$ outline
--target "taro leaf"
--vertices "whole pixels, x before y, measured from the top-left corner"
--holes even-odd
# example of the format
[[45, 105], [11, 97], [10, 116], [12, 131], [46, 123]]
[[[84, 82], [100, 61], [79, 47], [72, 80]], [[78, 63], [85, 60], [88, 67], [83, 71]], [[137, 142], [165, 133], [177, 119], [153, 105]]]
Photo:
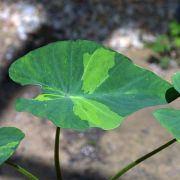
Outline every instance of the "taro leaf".
[[178, 72], [174, 74], [172, 78], [173, 84], [175, 89], [180, 93], [180, 72]]
[[20, 142], [24, 137], [24, 135], [19, 129], [12, 127], [1, 127], [0, 130], [0, 165], [4, 162], [14, 153]]
[[[175, 109], [171, 108], [162, 108], [157, 110], [153, 113], [155, 117], [161, 125], [165, 128], [180, 142], [180, 110]], [[180, 93], [180, 72], [176, 72], [172, 77], [173, 84], [175, 89]]]
[[154, 112], [154, 115], [155, 117], [161, 125], [165, 128], [180, 142], [180, 110], [169, 108], [161, 108], [163, 109], [159, 109]]
[[108, 130], [119, 126], [125, 117], [138, 110], [145, 107], [167, 103], [165, 95], [169, 89], [172, 89], [172, 85], [163, 80], [151, 72], [135, 65], [126, 57], [118, 53], [106, 48], [101, 45], [94, 42], [83, 40], [78, 40], [76, 41], [65, 41], [53, 43], [33, 51], [29, 53], [12, 64], [10, 68], [10, 76], [14, 81], [24, 85], [39, 85], [42, 89], [42, 94], [33, 99], [19, 99], [16, 105], [17, 111], [25, 111], [30, 112], [38, 117], [47, 118], [57, 126], [64, 128], [69, 128], [79, 130], [81, 130], [92, 127], [96, 127]]

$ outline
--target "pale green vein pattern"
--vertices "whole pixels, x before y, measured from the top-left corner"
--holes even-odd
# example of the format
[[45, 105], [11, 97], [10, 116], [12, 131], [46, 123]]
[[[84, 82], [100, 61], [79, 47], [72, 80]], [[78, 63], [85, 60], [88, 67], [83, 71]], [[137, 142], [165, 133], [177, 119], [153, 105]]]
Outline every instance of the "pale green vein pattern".
[[165, 108], [157, 110], [154, 112], [155, 119], [156, 118], [161, 125], [165, 128], [180, 142], [180, 110], [168, 108]]
[[19, 129], [12, 127], [1, 127], [0, 130], [0, 165], [4, 162], [14, 153], [20, 142], [24, 137], [24, 135]]
[[103, 104], [96, 101], [87, 99], [82, 97], [71, 97], [72, 100], [74, 104], [73, 110], [76, 116], [77, 115], [80, 119], [85, 120], [86, 120], [92, 124], [92, 127], [100, 127], [105, 130], [112, 126], [115, 127], [117, 127], [122, 120], [123, 118], [116, 113], [112, 111], [106, 106]]
[[[116, 52], [106, 48], [101, 45], [91, 41], [81, 40], [75, 41], [64, 41], [53, 43], [33, 51], [14, 62], [10, 67], [9, 74], [12, 80], [23, 85], [39, 85], [42, 89], [42, 93], [37, 97], [33, 99], [18, 99], [16, 107], [18, 111], [27, 111], [39, 117], [46, 118], [53, 122], [57, 126], [64, 128], [69, 128], [78, 130], [82, 130], [93, 127], [101, 128], [106, 130], [115, 128], [121, 124], [125, 117], [138, 110], [150, 106], [168, 103], [166, 98], [167, 92], [172, 89], [172, 85], [162, 79], [151, 72], [135, 65], [126, 57]], [[178, 95], [176, 91], [173, 91], [173, 99], [177, 98]]]
[[82, 89], [83, 89], [85, 93], [93, 93], [94, 90], [102, 83], [107, 79], [109, 75], [108, 74], [109, 69], [113, 67], [115, 64], [115, 52], [113, 52], [109, 50], [101, 48], [99, 49], [98, 49], [91, 55], [88, 54], [87, 56], [85, 53], [84, 60], [84, 72], [82, 77], [83, 83]]

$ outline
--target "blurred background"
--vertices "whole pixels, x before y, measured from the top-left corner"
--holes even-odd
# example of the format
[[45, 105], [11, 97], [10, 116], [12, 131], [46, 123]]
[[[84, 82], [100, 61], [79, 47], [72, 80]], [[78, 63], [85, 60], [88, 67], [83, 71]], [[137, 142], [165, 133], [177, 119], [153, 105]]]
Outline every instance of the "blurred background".
[[[14, 107], [16, 98], [21, 97], [33, 97], [40, 91], [35, 87], [21, 87], [11, 81], [8, 77], [8, 68], [12, 62], [29, 51], [54, 41], [72, 39], [87, 39], [99, 42], [129, 57], [137, 64], [153, 71], [163, 78], [169, 81], [173, 73], [180, 70], [180, 0], [50, 0], [0, 0], [0, 114], [0, 126], [14, 126], [22, 129], [26, 137], [11, 160], [28, 169], [34, 174], [44, 180], [51, 180], [55, 179], [55, 174], [53, 162], [53, 152], [55, 129], [52, 123], [44, 119], [41, 120], [27, 113], [16, 113]], [[69, 180], [105, 180], [123, 166], [163, 144], [172, 138], [152, 117], [152, 111], [158, 107], [142, 110], [128, 117], [122, 126], [112, 131], [104, 131], [97, 129], [93, 129], [80, 133], [69, 130], [62, 130], [61, 137], [61, 146], [60, 153], [64, 179]], [[121, 180], [180, 180], [180, 145], [174, 144], [159, 154], [149, 159], [123, 176]], [[25, 178], [6, 165], [0, 166], [0, 180], [24, 180]], [[180, 100], [179, 99], [166, 106], [180, 108]]]

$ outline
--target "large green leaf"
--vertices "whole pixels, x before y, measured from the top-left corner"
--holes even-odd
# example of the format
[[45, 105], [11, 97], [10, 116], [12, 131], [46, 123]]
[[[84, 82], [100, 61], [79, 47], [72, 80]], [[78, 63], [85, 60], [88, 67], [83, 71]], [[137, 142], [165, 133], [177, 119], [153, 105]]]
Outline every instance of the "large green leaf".
[[[171, 108], [162, 108], [157, 110], [153, 113], [155, 117], [161, 125], [165, 128], [180, 142], [180, 110], [175, 109]], [[172, 77], [173, 84], [176, 90], [180, 93], [180, 72], [176, 72]]]
[[180, 142], [180, 110], [169, 108], [162, 108], [164, 109], [159, 109], [154, 112], [154, 115], [155, 117], [161, 125], [165, 128]]
[[12, 127], [1, 127], [0, 130], [0, 165], [4, 162], [14, 153], [20, 142], [24, 137], [24, 135], [19, 129]]
[[171, 100], [175, 99], [177, 96], [177, 92], [173, 91], [171, 84], [163, 80], [151, 72], [135, 65], [126, 57], [109, 49], [105, 48], [101, 45], [94, 42], [83, 40], [76, 41], [64, 41], [50, 44], [36, 50], [32, 51], [12, 64], [9, 72], [11, 78], [15, 81], [24, 85], [32, 84], [41, 86], [42, 90], [42, 94], [33, 99], [25, 99], [23, 98], [17, 101], [16, 107], [18, 111], [26, 111], [40, 117], [47, 118], [53, 122], [57, 126], [64, 128], [69, 128], [81, 130], [91, 127], [98, 127], [107, 130], [119, 126], [125, 117], [138, 110], [145, 107], [167, 103], [168, 99], [167, 92], [173, 93]]
[[178, 72], [174, 74], [172, 78], [173, 84], [175, 89], [180, 93], [180, 72]]

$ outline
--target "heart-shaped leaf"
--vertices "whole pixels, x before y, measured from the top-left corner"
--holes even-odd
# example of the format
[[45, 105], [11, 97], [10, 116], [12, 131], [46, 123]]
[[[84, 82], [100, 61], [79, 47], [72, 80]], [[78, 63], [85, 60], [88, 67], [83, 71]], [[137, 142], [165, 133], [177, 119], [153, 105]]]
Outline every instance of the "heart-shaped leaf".
[[1, 127], [0, 130], [0, 165], [4, 162], [14, 153], [20, 142], [24, 137], [24, 135], [19, 129], [12, 127]]
[[[106, 48], [101, 45], [94, 42], [83, 40], [76, 41], [64, 41], [50, 44], [46, 46], [33, 51], [29, 53], [12, 64], [10, 68], [10, 77], [15, 81], [24, 85], [32, 84], [41, 86], [42, 90], [42, 94], [33, 99], [25, 99], [23, 98], [17, 101], [16, 107], [18, 111], [26, 111], [40, 117], [47, 118], [53, 122], [57, 126], [64, 128], [69, 128], [78, 130], [82, 130], [91, 127], [98, 127], [107, 130], [119, 126], [125, 117], [138, 110], [145, 107], [167, 103], [166, 94], [173, 87], [169, 83], [163, 80], [151, 72], [135, 65], [126, 57], [118, 53]], [[174, 98], [177, 98], [176, 92]]]
[[161, 125], [165, 128], [180, 142], [180, 110], [169, 108], [161, 108], [163, 109], [159, 109], [154, 112], [154, 115], [155, 117]]
[[[180, 110], [175, 109], [171, 108], [162, 108], [157, 110], [153, 113], [155, 117], [161, 125], [165, 128], [180, 142]], [[180, 72], [176, 72], [172, 77], [173, 84], [176, 90], [180, 93]]]
[[173, 84], [175, 89], [180, 93], [180, 72], [178, 72], [174, 74], [172, 78]]

